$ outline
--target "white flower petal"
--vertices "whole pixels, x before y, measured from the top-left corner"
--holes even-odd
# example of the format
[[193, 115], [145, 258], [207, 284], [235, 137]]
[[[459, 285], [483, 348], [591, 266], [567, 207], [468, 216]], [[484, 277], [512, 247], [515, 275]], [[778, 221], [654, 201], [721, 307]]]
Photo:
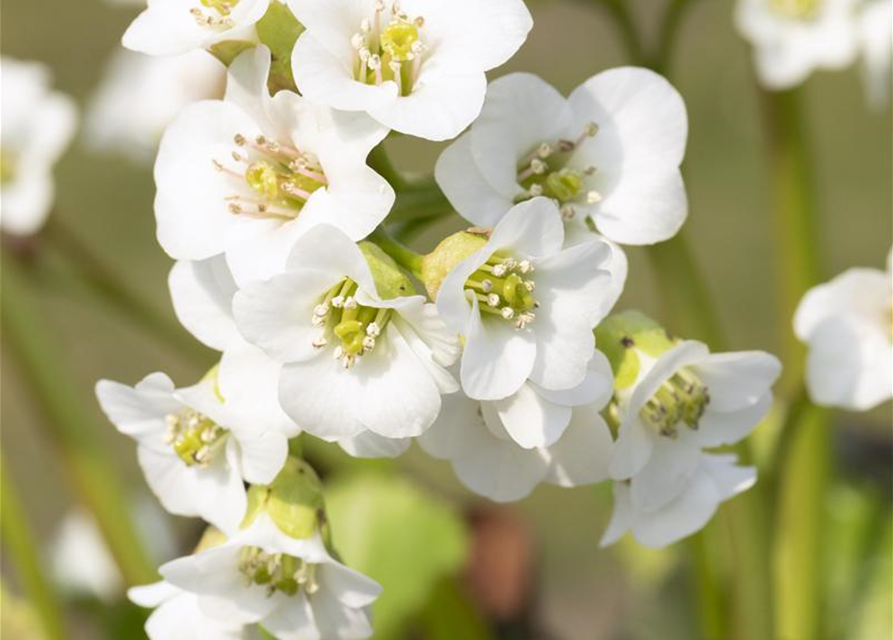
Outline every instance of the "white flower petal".
[[411, 438], [400, 439], [383, 437], [370, 431], [367, 431], [351, 438], [341, 439], [338, 443], [341, 448], [351, 456], [359, 458], [395, 458], [403, 454], [409, 447], [412, 442]]
[[263, 620], [263, 625], [266, 630], [280, 640], [323, 640], [314, 615], [314, 612], [310, 602], [302, 591], [279, 606]]
[[772, 404], [772, 393], [767, 393], [754, 404], [735, 411], [725, 412], [715, 411], [709, 408], [700, 420], [697, 435], [699, 446], [706, 448], [735, 444], [748, 436], [751, 432], [768, 413]]
[[523, 384], [518, 391], [506, 398], [494, 402], [494, 407], [499, 414], [499, 418], [508, 433], [519, 446], [525, 449], [548, 447], [555, 443], [562, 435], [570, 422], [572, 411], [570, 407], [553, 403], [540, 396], [530, 384]]
[[781, 364], [778, 359], [767, 353], [753, 351], [711, 354], [691, 368], [708, 388], [711, 410], [724, 412], [735, 411], [755, 404], [767, 394], [781, 373]]
[[560, 440], [549, 448], [551, 462], [546, 481], [562, 487], [572, 487], [595, 483], [609, 478], [608, 469], [613, 450], [613, 440], [609, 428], [597, 411], [598, 405], [574, 408], [571, 421]]
[[168, 284], [175, 312], [178, 319], [190, 333], [207, 346], [218, 351], [223, 351], [229, 343], [241, 338], [236, 326], [232, 311], [232, 299], [236, 292], [236, 285], [223, 256], [219, 255], [204, 261], [178, 261], [171, 270], [168, 280]]
[[681, 427], [676, 439], [664, 436], [654, 438], [654, 447], [648, 462], [631, 480], [631, 491], [630, 495], [634, 509], [638, 511], [654, 511], [664, 506], [682, 493], [697, 470], [702, 454], [695, 435]]

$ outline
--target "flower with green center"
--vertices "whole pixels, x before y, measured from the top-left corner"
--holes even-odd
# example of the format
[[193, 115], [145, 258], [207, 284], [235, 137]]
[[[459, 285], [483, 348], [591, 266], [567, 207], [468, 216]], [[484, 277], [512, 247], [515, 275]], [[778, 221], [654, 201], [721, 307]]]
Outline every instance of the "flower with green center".
[[305, 431], [332, 442], [371, 434], [394, 439], [417, 436], [432, 424], [441, 407], [441, 395], [455, 391], [457, 385], [446, 369], [458, 356], [458, 341], [437, 317], [435, 307], [416, 294], [410, 279], [378, 248], [368, 242], [358, 246], [336, 228], [320, 224], [301, 237], [294, 247], [284, 270], [267, 281], [248, 284], [235, 295], [233, 306], [236, 322], [243, 336], [283, 366], [279, 381], [279, 401], [286, 412], [298, 420]]
[[435, 178], [454, 208], [474, 225], [495, 226], [513, 205], [540, 196], [550, 198], [558, 206], [572, 240], [589, 236], [593, 228], [611, 241], [623, 244], [649, 244], [670, 239], [679, 229], [687, 216], [687, 199], [679, 167], [683, 159], [687, 135], [687, 115], [681, 96], [664, 78], [646, 69], [629, 67], [607, 70], [586, 81], [567, 98], [536, 76], [520, 73], [510, 74], [491, 82], [480, 118], [462, 136], [442, 153], [435, 168]]
[[737, 0], [735, 11], [736, 26], [743, 37], [751, 43], [757, 77], [761, 84], [771, 90], [785, 90], [801, 84], [816, 70], [840, 70], [854, 63], [860, 51], [858, 20], [858, 10], [861, 0]]
[[240, 55], [229, 68], [227, 93], [223, 101], [204, 101], [185, 108], [164, 134], [156, 162], [155, 173], [158, 192], [155, 209], [159, 239], [166, 252], [177, 260], [205, 260], [223, 253], [238, 285], [267, 278], [282, 269], [294, 241], [313, 226], [323, 223], [336, 226], [356, 241], [368, 235], [388, 213], [395, 199], [394, 191], [385, 180], [366, 165], [366, 157], [388, 132], [364, 115], [339, 113], [310, 103], [291, 91], [280, 91], [272, 98], [266, 86], [271, 54], [265, 46], [259, 46]]
[[397, 0], [289, 0], [288, 4], [295, 16], [306, 27], [292, 51], [292, 67], [296, 83], [307, 98], [343, 111], [363, 111], [390, 129], [431, 140], [445, 140], [457, 135], [472, 122], [479, 113], [486, 89], [485, 72], [504, 63], [523, 43], [532, 25], [531, 17], [522, 0], [487, 0], [485, 8], [478, 0], [418, 0], [403, 6]]

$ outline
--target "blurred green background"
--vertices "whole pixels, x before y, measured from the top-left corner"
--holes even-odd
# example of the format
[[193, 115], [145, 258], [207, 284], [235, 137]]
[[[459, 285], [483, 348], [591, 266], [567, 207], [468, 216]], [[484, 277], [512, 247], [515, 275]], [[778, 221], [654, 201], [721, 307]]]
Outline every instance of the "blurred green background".
[[[758, 96], [751, 73], [748, 48], [733, 30], [730, 1], [706, 0], [695, 6], [683, 27], [670, 77], [689, 105], [690, 135], [685, 170], [691, 206], [686, 231], [719, 309], [732, 348], [776, 351], [784, 327], [777, 326], [770, 178]], [[604, 552], [596, 544], [611, 512], [608, 486], [570, 490], [543, 487], [523, 503], [495, 512], [462, 488], [447, 465], [414, 450], [397, 464], [414, 485], [477, 516], [474, 522], [502, 522], [531, 554], [535, 600], [522, 605], [544, 637], [571, 640], [645, 639], [690, 640], [697, 637], [684, 544], [663, 552], [645, 551], [628, 541]], [[817, 174], [824, 276], [828, 277], [855, 265], [881, 267], [893, 238], [891, 111], [869, 112], [855, 68], [841, 73], [818, 73], [804, 87], [805, 110]], [[102, 376], [132, 383], [151, 371], [166, 370], [179, 385], [191, 384], [213, 357], [209, 351], [205, 363], [156, 340], [72, 279], [51, 246], [39, 239], [33, 250], [47, 252], [34, 281], [34, 295], [47, 328], [55, 366], [73, 380], [94, 420], [82, 428], [94, 431], [133, 499], [146, 493], [130, 440], [118, 434], [99, 412], [91, 389]], [[890, 544], [883, 531], [890, 518], [892, 419], [889, 404], [867, 415], [834, 414], [839, 474], [828, 500], [829, 557], [834, 560], [828, 595], [833, 638], [889, 639], [889, 626], [852, 636], [878, 606], [890, 625]], [[80, 139], [58, 165], [55, 216], [134, 292], [172, 319], [165, 281], [171, 263], [154, 240], [152, 168], [88, 152]], [[2, 25], [2, 55], [42, 61], [54, 68], [56, 87], [73, 95], [83, 107], [102, 77], [103, 65], [136, 11], [95, 0], [5, 0]], [[49, 540], [76, 500], [60, 464], [53, 439], [8, 350], [2, 349], [2, 435], [8, 475], [16, 480], [49, 563]], [[630, 63], [609, 19], [587, 0], [531, 0], [536, 27], [518, 56], [492, 76], [522, 70], [539, 74], [565, 93], [600, 70]], [[644, 250], [630, 249], [630, 279], [620, 307], [639, 307], [660, 317], [659, 297]], [[410, 171], [430, 172], [441, 146], [402, 139], [391, 143], [397, 164]], [[660, 1], [642, 0], [633, 6], [647, 38], [654, 35]], [[89, 607], [71, 608], [81, 638], [101, 638]], [[183, 551], [195, 540], [195, 523], [176, 519]], [[869, 514], [881, 513], [881, 535], [864, 533], [871, 525]], [[337, 469], [344, 459], [337, 455], [320, 461], [324, 471]], [[16, 585], [4, 559], [4, 581]], [[351, 465], [373, 471], [377, 465]]]

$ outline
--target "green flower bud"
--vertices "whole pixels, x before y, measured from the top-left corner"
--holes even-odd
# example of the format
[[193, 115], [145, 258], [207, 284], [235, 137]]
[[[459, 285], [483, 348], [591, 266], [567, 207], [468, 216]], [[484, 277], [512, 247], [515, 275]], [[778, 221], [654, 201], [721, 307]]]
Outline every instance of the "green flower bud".
[[251, 487], [248, 493], [248, 508], [241, 528], [248, 528], [261, 512], [266, 512], [280, 530], [287, 535], [297, 539], [304, 539], [312, 537], [323, 523], [324, 505], [321, 482], [312, 467], [304, 461], [290, 457], [283, 469], [269, 486], [256, 485]]
[[595, 329], [596, 343], [598, 347], [607, 357], [611, 364], [615, 379], [615, 389], [619, 390], [627, 388], [635, 382], [638, 377], [640, 368], [639, 352], [655, 358], [674, 346], [675, 342], [662, 326], [641, 312], [635, 311], [627, 311], [609, 316]]
[[365, 241], [358, 244], [370, 268], [379, 296], [386, 300], [415, 294], [415, 290], [411, 281], [399, 267], [395, 261], [380, 248], [372, 242]]
[[462, 231], [447, 237], [429, 254], [424, 259], [422, 265], [422, 279], [430, 298], [435, 301], [441, 284], [448, 274], [461, 262], [486, 245], [487, 239], [483, 233], [476, 231]]

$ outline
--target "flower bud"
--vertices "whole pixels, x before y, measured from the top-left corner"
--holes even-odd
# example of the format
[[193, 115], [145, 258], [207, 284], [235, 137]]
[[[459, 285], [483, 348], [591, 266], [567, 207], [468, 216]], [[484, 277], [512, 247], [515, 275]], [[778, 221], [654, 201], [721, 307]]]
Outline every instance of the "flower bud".
[[283, 469], [269, 486], [256, 485], [251, 487], [248, 493], [248, 506], [246, 516], [242, 524], [243, 529], [249, 527], [261, 512], [265, 512], [282, 532], [296, 539], [306, 539], [312, 537], [322, 525], [324, 505], [321, 482], [312, 467], [304, 461], [290, 457]]
[[656, 358], [674, 346], [675, 342], [661, 325], [639, 311], [627, 311], [609, 316], [595, 329], [596, 343], [598, 347], [609, 359], [615, 376], [615, 390], [623, 390], [637, 381], [641, 363], [639, 353]]
[[431, 299], [435, 300], [441, 284], [448, 274], [460, 263], [475, 252], [484, 247], [487, 241], [485, 234], [474, 229], [474, 231], [462, 231], [447, 237], [429, 254], [424, 258], [422, 266], [422, 280]]
[[386, 300], [415, 294], [415, 290], [411, 281], [398, 266], [395, 261], [376, 245], [371, 242], [365, 241], [358, 245], [364, 256], [369, 267], [379, 295], [382, 299]]

